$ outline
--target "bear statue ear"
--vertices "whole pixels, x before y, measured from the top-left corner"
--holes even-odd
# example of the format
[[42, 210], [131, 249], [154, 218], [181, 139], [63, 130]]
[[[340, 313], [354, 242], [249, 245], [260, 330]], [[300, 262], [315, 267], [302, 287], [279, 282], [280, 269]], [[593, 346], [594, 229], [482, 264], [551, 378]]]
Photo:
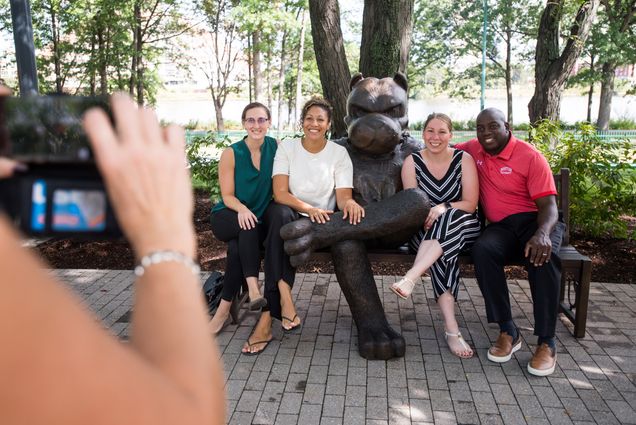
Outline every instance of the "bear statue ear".
[[394, 81], [406, 91], [408, 92], [408, 84], [406, 76], [401, 72], [398, 71], [393, 77]]
[[351, 91], [352, 90], [354, 86], [362, 80], [364, 79], [362, 73], [357, 73], [353, 75], [350, 81], [349, 87]]

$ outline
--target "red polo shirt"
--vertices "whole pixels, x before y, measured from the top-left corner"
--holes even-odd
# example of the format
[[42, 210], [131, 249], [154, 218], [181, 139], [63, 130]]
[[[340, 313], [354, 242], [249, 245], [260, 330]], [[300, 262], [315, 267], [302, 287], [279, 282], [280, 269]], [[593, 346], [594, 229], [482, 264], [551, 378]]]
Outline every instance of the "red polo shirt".
[[476, 138], [454, 146], [465, 151], [473, 157], [476, 163], [479, 177], [480, 201], [489, 222], [498, 222], [513, 214], [525, 212], [534, 212], [538, 210], [534, 201], [539, 198], [557, 193], [552, 172], [546, 159], [534, 146], [511, 135], [509, 142], [499, 154], [493, 156], [487, 153], [481, 146]]

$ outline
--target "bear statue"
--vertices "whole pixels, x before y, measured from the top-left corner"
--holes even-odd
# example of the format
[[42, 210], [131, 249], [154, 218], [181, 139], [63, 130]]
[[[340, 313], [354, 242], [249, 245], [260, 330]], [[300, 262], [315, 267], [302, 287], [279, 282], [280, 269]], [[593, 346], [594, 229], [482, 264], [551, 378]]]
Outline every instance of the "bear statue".
[[354, 75], [351, 81], [345, 120], [348, 127], [348, 137], [333, 141], [347, 148], [353, 164], [354, 197], [365, 209], [365, 218], [355, 226], [342, 219], [342, 212], [336, 212], [326, 224], [316, 224], [305, 218], [289, 223], [281, 229], [281, 235], [285, 241], [285, 249], [290, 256], [292, 265], [297, 266], [308, 260], [313, 250], [330, 247], [337, 279], [350, 307], [358, 332], [358, 349], [361, 356], [370, 359], [387, 359], [404, 356], [405, 350], [405, 339], [390, 327], [381, 302], [367, 255], [367, 248], [402, 246], [423, 225], [429, 209], [429, 201], [425, 193], [417, 189], [402, 190], [401, 168], [404, 158], [424, 147], [407, 133], [407, 80], [403, 74], [398, 73], [392, 78], [364, 78], [361, 74]]

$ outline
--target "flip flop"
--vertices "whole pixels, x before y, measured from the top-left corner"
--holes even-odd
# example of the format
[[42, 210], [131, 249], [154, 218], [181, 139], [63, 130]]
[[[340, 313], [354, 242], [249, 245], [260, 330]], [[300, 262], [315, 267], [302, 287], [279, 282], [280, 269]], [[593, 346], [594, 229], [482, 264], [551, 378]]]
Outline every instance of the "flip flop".
[[259, 297], [249, 302], [249, 310], [252, 311], [258, 311], [267, 306], [267, 300], [263, 297]]
[[260, 350], [255, 352], [247, 351], [248, 352], [241, 351], [242, 354], [248, 356], [255, 356], [261, 354], [268, 346], [272, 339], [261, 341], [250, 343], [249, 339], [248, 337], [247, 343], [249, 348], [250, 348], [255, 345], [260, 344], [265, 344], [265, 346]]
[[298, 325], [293, 326], [289, 329], [282, 326], [282, 321], [285, 320], [289, 322], [290, 324], [294, 322], [298, 316], [296, 313], [292, 319], [290, 319], [284, 316], [281, 316], [281, 326], [284, 332], [287, 333], [291, 333], [297, 330], [301, 327], [301, 323], [296, 324]]
[[[468, 359], [474, 357], [474, 351], [465, 340], [461, 334], [462, 332], [452, 333], [445, 331], [445, 337], [447, 344], [449, 344], [449, 351], [456, 356], [462, 359]], [[472, 353], [469, 355], [461, 355], [460, 352], [456, 352], [451, 349], [448, 340], [449, 337], [457, 337], [460, 344], [465, 351], [469, 351]]]

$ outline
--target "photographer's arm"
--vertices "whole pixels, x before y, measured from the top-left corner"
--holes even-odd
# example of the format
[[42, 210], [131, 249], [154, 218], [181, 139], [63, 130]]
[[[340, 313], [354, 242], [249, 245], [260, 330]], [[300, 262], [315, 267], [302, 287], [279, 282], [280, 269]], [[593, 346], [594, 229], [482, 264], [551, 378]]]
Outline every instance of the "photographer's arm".
[[0, 179], [5, 178], [11, 177], [15, 171], [22, 170], [26, 169], [25, 165], [9, 159], [0, 157]]
[[[179, 262], [166, 262], [149, 266], [137, 283], [130, 345], [121, 344], [107, 334], [67, 290], [52, 280], [32, 254], [20, 249], [18, 239], [5, 220], [0, 218], [0, 283], [3, 295], [0, 299], [0, 333], [4, 348], [0, 352], [0, 411], [7, 422], [84, 424], [115, 423], [194, 423], [224, 423], [223, 376], [217, 350], [207, 331], [207, 315], [204, 308], [197, 276]], [[91, 136], [98, 163], [122, 228], [128, 237], [138, 257], [157, 250], [178, 250], [191, 257], [195, 254], [195, 240], [192, 225], [192, 194], [184, 164], [182, 132], [173, 128], [163, 136], [152, 111], [136, 110], [131, 100], [116, 95], [112, 100], [119, 132], [116, 136], [102, 112], [87, 113], [87, 130]]]

